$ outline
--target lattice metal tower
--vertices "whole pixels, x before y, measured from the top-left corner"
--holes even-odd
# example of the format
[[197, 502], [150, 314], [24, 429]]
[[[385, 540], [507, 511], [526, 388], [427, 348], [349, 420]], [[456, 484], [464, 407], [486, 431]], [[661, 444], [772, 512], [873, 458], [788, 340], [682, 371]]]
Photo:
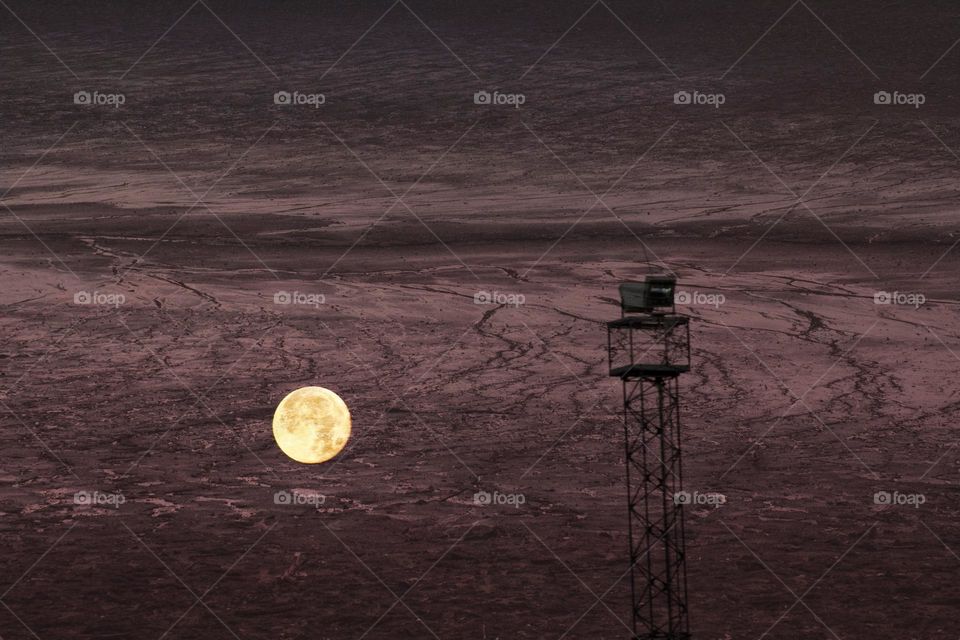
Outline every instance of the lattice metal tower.
[[620, 286], [621, 318], [608, 323], [609, 374], [622, 380], [623, 389], [624, 424], [633, 635], [635, 640], [685, 640], [689, 638], [683, 506], [685, 495], [682, 490], [680, 412], [678, 376], [690, 370], [689, 318], [675, 314], [674, 299], [675, 278], [649, 275], [643, 283], [625, 283]]

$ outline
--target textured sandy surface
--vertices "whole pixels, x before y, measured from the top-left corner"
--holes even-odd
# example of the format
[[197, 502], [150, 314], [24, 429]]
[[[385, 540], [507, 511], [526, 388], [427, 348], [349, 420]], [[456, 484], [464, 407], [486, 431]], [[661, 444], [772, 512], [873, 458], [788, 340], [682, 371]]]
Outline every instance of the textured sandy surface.
[[[685, 479], [689, 491], [723, 493], [726, 505], [688, 509], [691, 624], [700, 640], [775, 638], [954, 638], [958, 603], [957, 388], [957, 251], [939, 260], [956, 239], [959, 134], [954, 113], [957, 50], [919, 79], [958, 36], [949, 4], [810, 6], [871, 68], [867, 69], [801, 4], [721, 81], [720, 76], [789, 6], [610, 5], [679, 76], [675, 78], [600, 4], [522, 80], [517, 79], [590, 6], [409, 5], [463, 59], [463, 65], [399, 4], [321, 82], [320, 77], [390, 5], [347, 10], [209, 5], [270, 68], [265, 68], [200, 4], [122, 79], [118, 78], [190, 5], [164, 4], [120, 18], [112, 5], [66, 5], [59, 13], [23, 3], [10, 5], [81, 78], [74, 78], [8, 12], [2, 24], [4, 77], [0, 228], [0, 536], [0, 637], [19, 638], [325, 638], [623, 638], [627, 632], [626, 532], [619, 384], [606, 376], [604, 321], [616, 317], [616, 286], [646, 273], [650, 264], [676, 272], [685, 293], [724, 296], [723, 305], [685, 305], [693, 320], [694, 369], [684, 377]], [[308, 384], [333, 388], [350, 406], [354, 436], [341, 456], [323, 466], [299, 466], [276, 450], [269, 425], [275, 405], [291, 390]], [[123, 91], [128, 101], [121, 109], [75, 107], [71, 94], [84, 88]], [[724, 91], [729, 101], [714, 112], [673, 105], [675, 90]], [[924, 109], [878, 107], [871, 94], [884, 88], [927, 92]], [[521, 109], [473, 105], [473, 91], [487, 87], [527, 94]], [[322, 109], [273, 106], [280, 89], [326, 92]], [[874, 304], [877, 291], [922, 293], [923, 306]], [[920, 507], [875, 505], [880, 490], [925, 496]], [[523, 504], [476, 505], [480, 491], [523, 496]], [[78, 491], [100, 492], [123, 504], [76, 505]], [[303, 505], [276, 504], [276, 492], [308, 496]], [[284, 292], [323, 304], [276, 304]], [[503, 303], [476, 304], [482, 291]], [[74, 303], [85, 292], [104, 304]]]

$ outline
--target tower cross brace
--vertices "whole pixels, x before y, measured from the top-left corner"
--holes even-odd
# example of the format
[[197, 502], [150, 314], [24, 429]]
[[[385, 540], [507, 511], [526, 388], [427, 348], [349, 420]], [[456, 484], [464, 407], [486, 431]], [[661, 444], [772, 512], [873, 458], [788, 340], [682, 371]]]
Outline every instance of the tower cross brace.
[[611, 376], [620, 378], [623, 390], [624, 446], [626, 473], [632, 628], [634, 640], [686, 640], [690, 638], [688, 614], [681, 443], [679, 376], [690, 369], [689, 318], [675, 314], [673, 307], [673, 278], [660, 276], [647, 278], [646, 282], [620, 285], [622, 318], [608, 323], [608, 347]]

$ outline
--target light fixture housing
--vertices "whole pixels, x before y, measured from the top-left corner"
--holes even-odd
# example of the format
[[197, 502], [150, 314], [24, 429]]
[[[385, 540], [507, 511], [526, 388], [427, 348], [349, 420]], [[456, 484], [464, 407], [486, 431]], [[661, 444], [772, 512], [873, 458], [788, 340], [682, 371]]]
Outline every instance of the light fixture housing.
[[676, 284], [676, 278], [668, 275], [650, 275], [642, 282], [630, 282], [622, 283], [619, 287], [622, 314], [635, 313], [662, 313], [674, 310], [674, 296]]

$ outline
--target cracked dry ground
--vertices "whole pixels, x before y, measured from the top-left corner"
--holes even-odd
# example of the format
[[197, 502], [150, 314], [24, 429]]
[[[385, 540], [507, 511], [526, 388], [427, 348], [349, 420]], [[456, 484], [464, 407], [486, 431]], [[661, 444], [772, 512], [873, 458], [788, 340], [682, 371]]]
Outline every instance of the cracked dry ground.
[[[2, 435], [4, 575], [19, 576], [61, 535], [65, 536], [5, 598], [4, 637], [22, 637], [14, 613], [44, 637], [159, 636], [182, 615], [172, 637], [253, 637], [355, 637], [385, 615], [368, 637], [425, 637], [427, 625], [445, 637], [540, 637], [573, 628], [568, 637], [620, 637], [626, 600], [624, 490], [618, 384], [605, 376], [605, 320], [615, 316], [616, 285], [646, 272], [627, 257], [638, 250], [611, 226], [575, 236], [528, 273], [529, 259], [484, 239], [457, 238], [453, 245], [476, 278], [440, 247], [424, 250], [416, 223], [390, 223], [390, 244], [360, 247], [321, 283], [322, 268], [344, 250], [297, 238], [298, 219], [260, 230], [240, 224], [237, 231], [273, 271], [273, 277], [241, 246], [190, 222], [140, 263], [131, 258], [151, 240], [125, 233], [122, 218], [101, 233], [96, 219], [73, 237], [49, 236], [79, 278], [57, 270], [8, 227], [4, 265], [2, 373], [5, 404]], [[686, 290], [725, 294], [722, 307], [692, 306], [694, 370], [683, 378], [687, 489], [725, 493], [725, 506], [689, 509], [690, 594], [700, 637], [762, 633], [794, 600], [763, 563], [799, 595], [864, 536], [803, 602], [842, 634], [884, 637], [905, 625], [894, 604], [921, 607], [931, 627], [925, 637], [945, 637], [957, 560], [934, 537], [954, 541], [956, 455], [952, 451], [956, 360], [939, 339], [952, 343], [957, 307], [928, 286], [929, 303], [920, 309], [874, 305], [872, 277], [852, 272], [842, 245], [761, 244], [735, 272], [721, 274], [750, 243], [664, 236], [651, 247], [667, 256]], [[354, 414], [354, 437], [346, 451], [328, 466], [300, 466], [284, 458], [271, 441], [271, 412], [285, 392], [313, 383], [341, 392]], [[922, 509], [877, 507], [873, 492], [891, 487], [928, 496]], [[321, 509], [273, 504], [275, 490], [316, 490], [328, 496]], [[127, 501], [119, 508], [75, 506], [75, 490], [121, 491]], [[823, 627], [799, 604], [778, 625], [779, 633], [816, 633]], [[74, 290], [123, 293], [119, 309], [72, 304]], [[477, 490], [525, 494], [525, 505], [477, 507], [471, 499]], [[321, 306], [274, 305], [276, 291], [325, 294]], [[862, 258], [895, 283], [898, 267], [865, 242]], [[525, 295], [522, 306], [474, 304], [479, 290]], [[817, 269], [785, 270], [781, 256], [790, 252]], [[880, 610], [851, 609], [850, 601], [886, 601]], [[282, 245], [269, 238], [286, 229]]]
[[[925, 80], [930, 99], [923, 111], [886, 109], [869, 102], [878, 83], [801, 3], [719, 84], [715, 81], [786, 8], [769, 3], [660, 3], [654, 26], [644, 3], [609, 3], [681, 77], [671, 76], [601, 4], [515, 86], [528, 98], [523, 109], [486, 109], [471, 103], [475, 90], [521, 76], [588, 7], [546, 3], [410, 3], [460, 57], [460, 62], [399, 5], [316, 87], [319, 70], [341, 57], [386, 7], [356, 2], [356, 15], [325, 2], [309, 17], [298, 11], [207, 2], [284, 81], [280, 83], [202, 6], [189, 14], [115, 87], [128, 97], [122, 110], [74, 109], [69, 97], [99, 78], [118, 78], [187, 7], [157, 1], [133, 22], [111, 5], [7, 1], [83, 79], [75, 84], [18, 21], [0, 22], [4, 71], [0, 170], [0, 322], [0, 637], [5, 640], [113, 638], [249, 639], [467, 638], [471, 640], [626, 637], [626, 524], [620, 386], [606, 375], [604, 321], [616, 316], [617, 284], [647, 273], [638, 236], [677, 274], [684, 291], [726, 295], [722, 306], [692, 306], [694, 368], [682, 378], [686, 489], [725, 494], [726, 505], [688, 508], [690, 623], [698, 640], [779, 638], [897, 639], [956, 639], [960, 537], [957, 530], [958, 248], [920, 278], [955, 241], [957, 160], [956, 49]], [[806, 3], [884, 77], [884, 88], [906, 90], [958, 37], [945, 3], [829, 3]], [[349, 448], [328, 465], [303, 467], [283, 457], [272, 441], [271, 414], [285, 393], [307, 383], [334, 388], [351, 407], [355, 430]], [[674, 91], [718, 86], [729, 98], [721, 111], [685, 110], [671, 102]], [[278, 88], [329, 93], [323, 110], [280, 109], [271, 100]], [[524, 505], [477, 507], [471, 497], [477, 490], [524, 494]], [[274, 504], [276, 490], [322, 492], [322, 508]], [[123, 493], [118, 509], [74, 505], [78, 490]], [[874, 505], [876, 490], [925, 495], [921, 508]], [[877, 290], [924, 293], [922, 307], [873, 304]], [[118, 307], [73, 304], [76, 292], [124, 295]], [[522, 306], [473, 304], [479, 291], [526, 296]], [[279, 291], [325, 295], [323, 305], [276, 305]]]

